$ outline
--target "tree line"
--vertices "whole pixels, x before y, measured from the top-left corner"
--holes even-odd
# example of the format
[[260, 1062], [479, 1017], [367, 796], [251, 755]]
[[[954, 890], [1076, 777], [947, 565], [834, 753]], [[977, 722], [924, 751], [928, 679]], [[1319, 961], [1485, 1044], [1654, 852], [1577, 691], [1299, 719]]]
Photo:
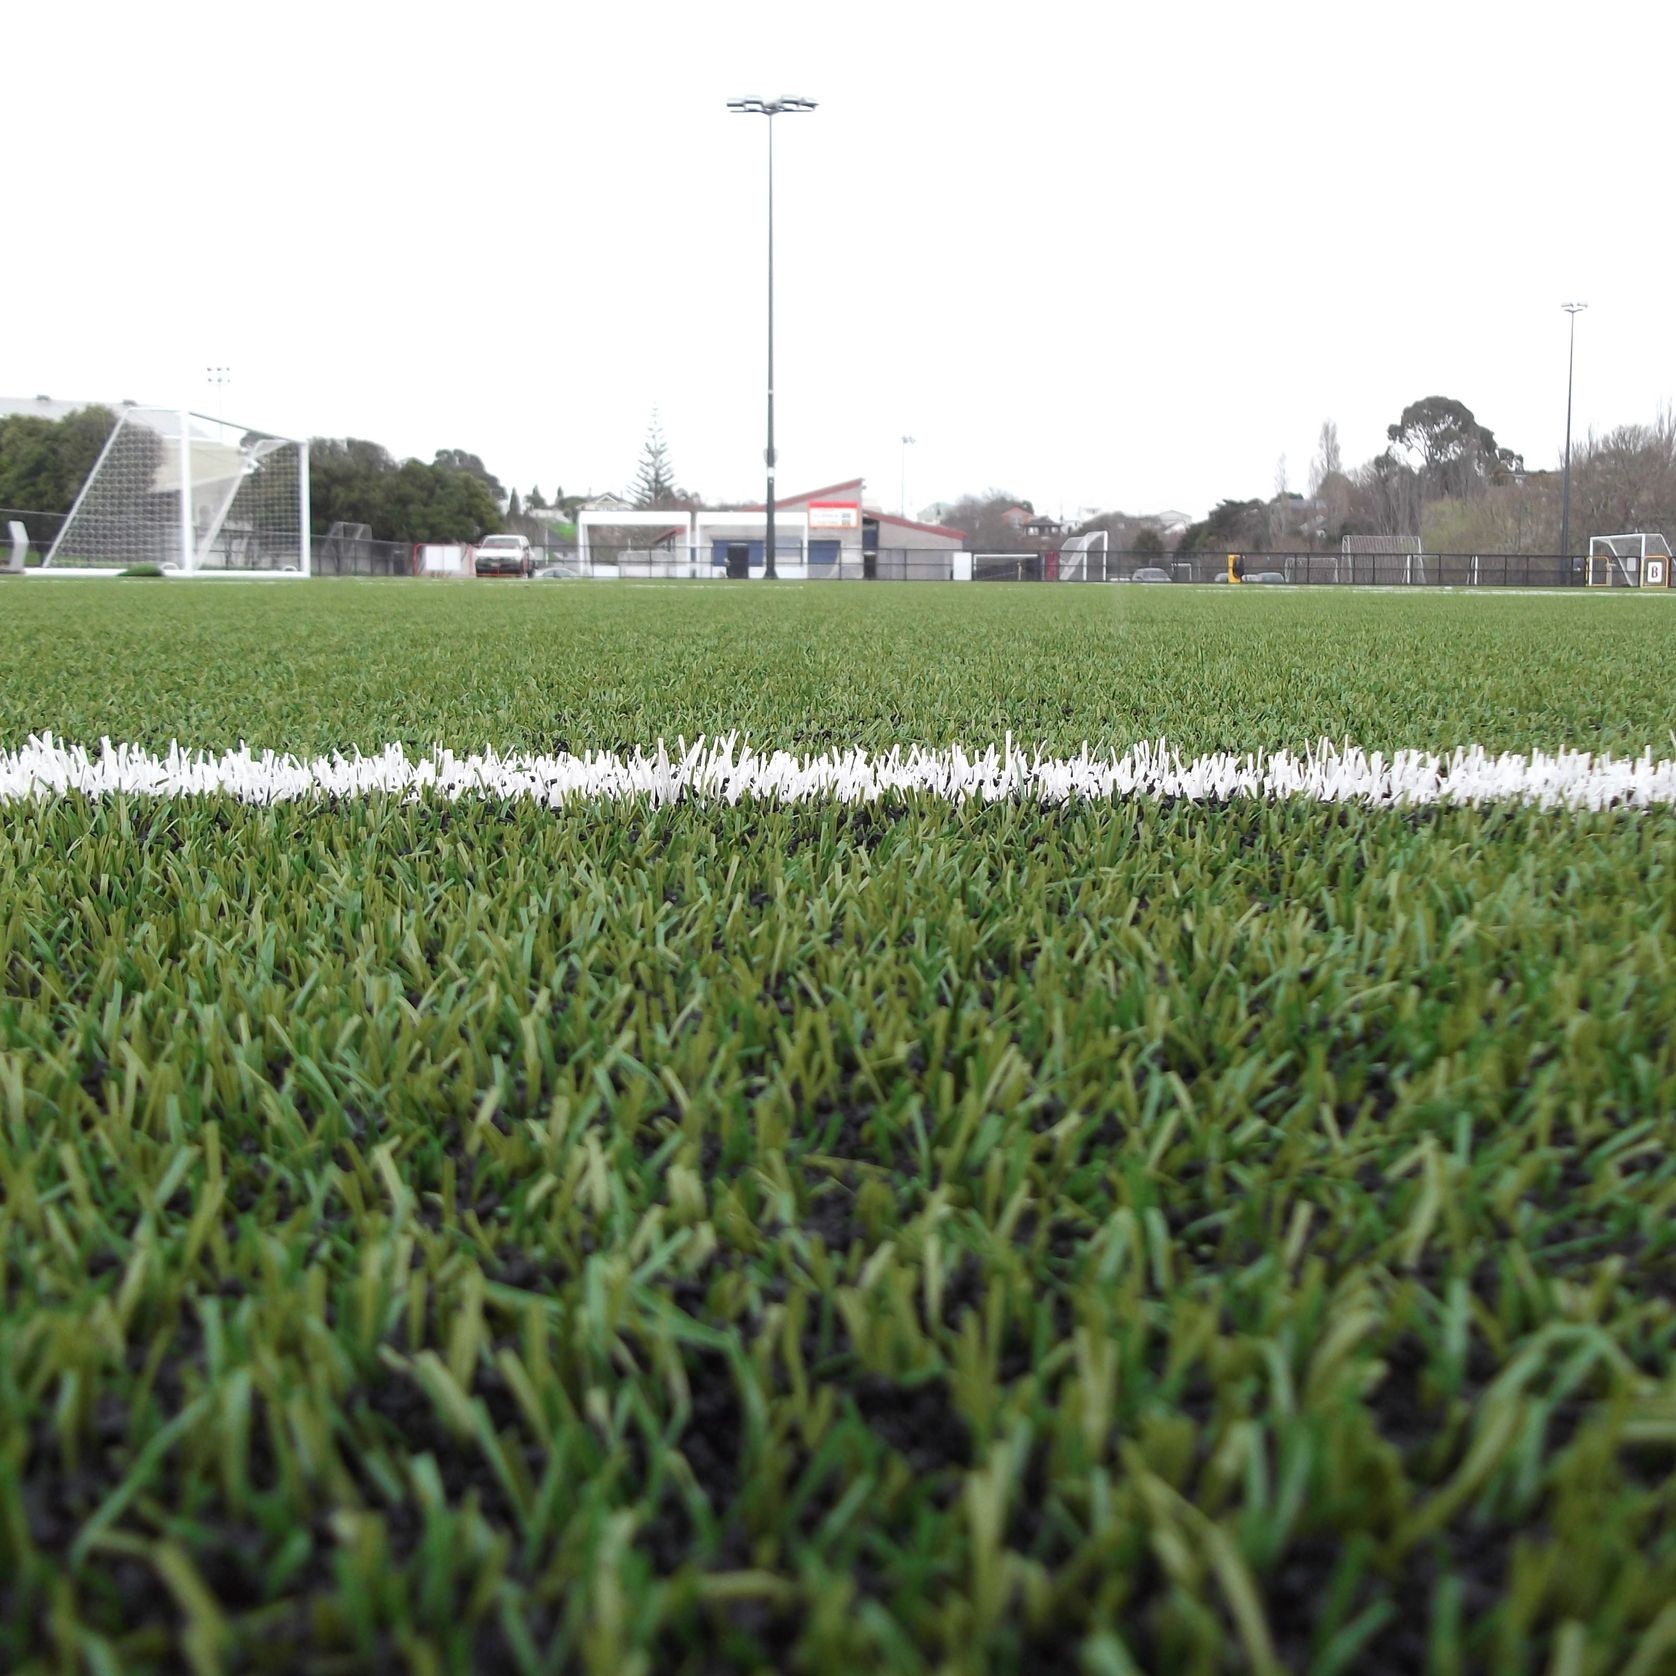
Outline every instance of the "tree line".
[[[1433, 395], [1409, 404], [1387, 429], [1387, 446], [1371, 460], [1346, 469], [1334, 421], [1323, 422], [1303, 494], [1290, 488], [1284, 455], [1277, 464], [1272, 497], [1224, 500], [1174, 537], [1143, 516], [1107, 512], [1076, 526], [1075, 534], [1105, 529], [1114, 548], [1145, 554], [1200, 551], [1295, 552], [1335, 549], [1347, 534], [1419, 536], [1427, 552], [1558, 552], [1560, 537], [1560, 469], [1531, 467], [1458, 399]], [[311, 522], [320, 535], [337, 523], [365, 524], [375, 538], [401, 542], [472, 542], [507, 526], [540, 538], [550, 534], [555, 511], [560, 535], [582, 504], [582, 497], [508, 490], [475, 453], [439, 449], [430, 462], [397, 459], [379, 443], [357, 438], [314, 438], [310, 445]], [[1572, 450], [1572, 550], [1586, 552], [1588, 535], [1653, 529], [1676, 534], [1676, 411], [1665, 409], [1653, 421], [1586, 435]], [[34, 414], [0, 416], [0, 508], [46, 514], [68, 513], [117, 420], [110, 407], [90, 406], [57, 420]], [[1030, 502], [994, 488], [955, 502], [941, 517], [981, 550], [1040, 549], [1056, 537], [1028, 538], [1003, 515]], [[701, 509], [702, 497], [679, 486], [655, 410], [628, 499], [640, 509]]]
[[[1305, 494], [1288, 488], [1284, 456], [1277, 466], [1275, 492], [1269, 499], [1226, 499], [1181, 534], [1178, 550], [1301, 552], [1337, 548], [1346, 535], [1418, 536], [1425, 551], [1441, 553], [1559, 553], [1561, 540], [1562, 462], [1533, 468], [1457, 398], [1430, 396], [1409, 404], [1387, 429], [1387, 446], [1370, 460], [1346, 469], [1334, 421], [1322, 424]], [[1589, 535], [1648, 530], [1676, 531], [1676, 414], [1663, 409], [1651, 423], [1620, 425], [1601, 435], [1591, 431], [1573, 447], [1571, 475], [1572, 554], [1586, 552]]]
[[[1386, 430], [1386, 447], [1361, 465], [1345, 465], [1335, 421], [1323, 422], [1303, 491], [1291, 487], [1286, 457], [1278, 459], [1270, 497], [1222, 498], [1205, 516], [1172, 533], [1153, 516], [1106, 511], [1074, 525], [1066, 534], [1107, 533], [1112, 549], [1151, 558], [1173, 552], [1295, 553], [1336, 550], [1347, 534], [1419, 537], [1425, 551], [1436, 553], [1558, 553], [1561, 545], [1561, 467], [1533, 467], [1457, 398], [1429, 396], [1408, 404]], [[1676, 536], [1676, 411], [1662, 410], [1651, 423], [1621, 425], [1602, 434], [1591, 432], [1573, 446], [1572, 474], [1572, 553], [1586, 553], [1589, 535], [1649, 530]], [[1029, 535], [1009, 513], [1030, 501], [994, 487], [943, 507], [940, 521], [969, 533], [969, 544], [983, 551], [1039, 551], [1060, 545], [1063, 535]]]

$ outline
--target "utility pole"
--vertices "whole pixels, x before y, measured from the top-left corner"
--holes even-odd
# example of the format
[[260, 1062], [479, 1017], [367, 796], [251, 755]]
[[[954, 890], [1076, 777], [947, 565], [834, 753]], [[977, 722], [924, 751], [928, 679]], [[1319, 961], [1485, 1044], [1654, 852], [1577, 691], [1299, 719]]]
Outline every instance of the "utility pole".
[[782, 96], [773, 100], [751, 97], [728, 101], [728, 109], [740, 114], [761, 114], [768, 118], [768, 240], [767, 263], [767, 441], [765, 456], [767, 486], [765, 511], [764, 574], [766, 579], [777, 578], [775, 512], [774, 367], [773, 116], [816, 110], [815, 101], [796, 97]]

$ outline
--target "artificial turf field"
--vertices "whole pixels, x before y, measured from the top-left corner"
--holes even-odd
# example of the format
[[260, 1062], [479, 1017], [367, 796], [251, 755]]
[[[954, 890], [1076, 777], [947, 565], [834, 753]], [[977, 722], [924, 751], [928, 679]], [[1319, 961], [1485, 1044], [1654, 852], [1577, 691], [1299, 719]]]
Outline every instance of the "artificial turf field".
[[[61, 797], [0, 807], [0, 1668], [61, 1670], [1479, 1672], [1652, 1676], [1676, 1666], [1676, 809], [1365, 808], [1304, 802], [648, 804], [363, 798], [250, 807], [225, 797]], [[40, 734], [153, 747], [617, 749], [729, 732], [796, 749], [1019, 740], [1065, 754], [1165, 737], [1186, 752], [1312, 745], [1672, 753], [1676, 599], [1158, 589], [28, 582], [0, 588], [0, 751]]]

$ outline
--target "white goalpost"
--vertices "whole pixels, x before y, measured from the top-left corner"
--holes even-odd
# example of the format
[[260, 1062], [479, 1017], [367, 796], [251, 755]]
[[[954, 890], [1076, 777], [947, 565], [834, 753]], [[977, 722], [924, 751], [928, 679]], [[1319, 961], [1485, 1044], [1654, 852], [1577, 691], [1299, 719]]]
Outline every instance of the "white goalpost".
[[1655, 532], [1635, 532], [1626, 534], [1591, 537], [1586, 565], [1585, 580], [1588, 586], [1670, 586], [1671, 549], [1664, 536]]
[[311, 569], [308, 451], [303, 441], [235, 426], [187, 411], [125, 407], [41, 567], [62, 574], [114, 574], [131, 567], [149, 565], [173, 574], [308, 575]]
[[1334, 571], [1333, 582], [1424, 583], [1426, 579], [1425, 562], [1420, 538], [1394, 535], [1346, 535], [1342, 538], [1340, 555]]
[[[632, 510], [627, 508], [586, 510], [576, 518], [578, 568], [583, 576], [596, 576], [700, 574], [696, 565], [692, 513], [684, 511]], [[603, 564], [595, 556], [590, 534], [598, 528], [617, 529], [643, 528], [679, 536], [680, 540], [666, 556], [661, 569], [654, 571], [651, 545], [641, 549], [608, 550]]]

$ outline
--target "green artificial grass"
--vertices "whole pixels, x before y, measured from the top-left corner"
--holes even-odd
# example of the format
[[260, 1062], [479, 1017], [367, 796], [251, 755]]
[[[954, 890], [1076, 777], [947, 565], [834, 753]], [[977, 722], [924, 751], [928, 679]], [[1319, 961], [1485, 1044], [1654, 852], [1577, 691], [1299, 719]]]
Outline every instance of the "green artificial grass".
[[1324, 736], [1372, 748], [1481, 746], [1493, 750], [1573, 745], [1627, 753], [1672, 751], [1670, 676], [1676, 597], [1579, 588], [1572, 596], [1313, 590], [920, 584], [533, 584], [528, 587], [385, 581], [256, 584], [210, 581], [135, 592], [87, 582], [20, 589], [0, 617], [0, 744], [44, 730], [92, 746], [103, 734], [132, 743], [327, 751], [348, 746], [606, 748], [737, 731], [769, 745], [991, 744], [1006, 735], [1061, 752], [1167, 737], [1184, 752], [1310, 745]]
[[[63, 800], [0, 810], [0, 1667], [51, 1670], [1011, 1671], [1664, 1672], [1676, 1662], [1676, 1046], [1676, 814], [1383, 809], [1296, 804], [805, 808], [409, 804], [376, 799], [253, 810], [227, 801]], [[0, 625], [0, 735], [206, 746], [624, 746], [735, 729], [780, 745], [1173, 740], [1188, 750], [1301, 743], [1670, 751], [1665, 668], [1676, 618], [1662, 601], [883, 587], [699, 590], [318, 585], [127, 590], [74, 585], [10, 595]]]

